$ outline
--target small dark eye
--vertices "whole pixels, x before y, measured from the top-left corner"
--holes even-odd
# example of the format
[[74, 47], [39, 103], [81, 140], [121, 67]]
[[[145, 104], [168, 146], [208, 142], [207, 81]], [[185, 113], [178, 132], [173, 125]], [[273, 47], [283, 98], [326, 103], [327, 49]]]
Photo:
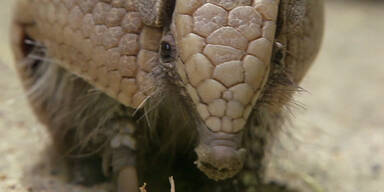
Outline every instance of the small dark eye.
[[160, 55], [162, 59], [164, 62], [168, 62], [172, 61], [173, 57], [173, 49], [171, 45], [167, 42], [163, 41], [161, 44], [160, 51]]

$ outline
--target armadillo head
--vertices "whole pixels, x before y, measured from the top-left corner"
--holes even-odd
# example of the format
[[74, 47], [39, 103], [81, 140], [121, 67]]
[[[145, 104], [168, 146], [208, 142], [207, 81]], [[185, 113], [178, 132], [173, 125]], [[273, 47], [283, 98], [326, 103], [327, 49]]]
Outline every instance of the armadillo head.
[[[34, 17], [22, 17], [29, 35], [47, 47], [47, 55], [58, 59], [63, 67], [76, 74], [128, 107], [141, 108], [147, 99], [155, 94], [153, 74], [160, 69], [166, 69], [165, 72], [177, 86], [192, 110], [191, 116], [195, 118], [200, 140], [195, 150], [198, 156], [196, 163], [199, 169], [212, 179], [219, 180], [232, 177], [242, 169], [246, 152], [242, 147], [242, 137], [252, 112], [262, 93], [265, 83], [269, 76], [271, 55], [275, 34], [279, 0], [135, 0], [113, 1], [100, 0], [92, 12], [82, 15], [81, 11], [91, 5], [91, 1], [77, 1], [81, 5], [71, 9], [69, 26], [63, 15], [69, 14], [67, 8], [78, 4], [76, 3], [53, 3], [41, 4], [25, 1], [30, 7], [21, 10], [40, 10], [30, 12]], [[23, 39], [19, 39], [15, 45], [20, 45]], [[57, 8], [58, 14], [51, 11]], [[157, 61], [160, 54], [160, 64]]]
[[[242, 169], [246, 152], [242, 147], [242, 133], [253, 110], [260, 96], [269, 73], [272, 48], [276, 27], [276, 22], [279, 0], [178, 0], [167, 5], [164, 1], [158, 0], [148, 4], [152, 4], [153, 8], [152, 12], [159, 12], [158, 17], [147, 17], [146, 23], [150, 25], [163, 25], [166, 19], [160, 19], [166, 15], [160, 11], [169, 7], [174, 8], [169, 25], [169, 31], [165, 32], [160, 52], [163, 59], [162, 63], [174, 67], [184, 94], [190, 99], [200, 125], [198, 129], [200, 142], [195, 150], [198, 156], [196, 163], [199, 169], [212, 179], [219, 180], [232, 177]], [[175, 55], [167, 54], [167, 49], [170, 53], [173, 45], [175, 50]], [[174, 59], [167, 60], [167, 56]]]
[[[16, 65], [23, 79], [29, 78], [27, 71], [34, 67], [34, 62], [24, 62], [24, 58], [30, 55], [35, 58], [35, 47], [43, 47], [45, 56], [70, 72], [75, 74], [124, 105], [133, 109], [140, 109], [148, 101], [157, 101], [155, 93], [164, 93], [159, 89], [173, 83], [178, 86], [170, 86], [172, 93], [179, 93], [186, 102], [182, 109], [191, 113], [189, 117], [194, 118], [199, 136], [199, 142], [195, 149], [198, 156], [196, 163], [199, 169], [212, 179], [218, 180], [232, 177], [242, 169], [246, 153], [242, 136], [250, 126], [250, 117], [259, 102], [271, 69], [270, 63], [280, 0], [82, 0], [28, 1], [20, 1], [14, 24], [13, 45], [17, 60], [24, 65]], [[322, 31], [321, 7], [309, 16], [311, 20], [303, 19], [304, 24], [297, 35], [289, 36], [285, 34], [291, 27], [283, 27], [281, 37], [295, 40], [290, 49], [296, 58], [298, 53], [305, 56], [297, 58], [303, 64], [298, 63], [293, 77], [298, 81], [303, 76], [319, 47]], [[308, 3], [281, 1], [282, 13], [289, 10], [284, 10], [289, 5]], [[314, 1], [307, 6], [319, 6], [322, 1]], [[284, 26], [287, 18], [282, 14], [280, 25]], [[40, 63], [40, 49], [37, 49], [38, 59], [30, 59]], [[301, 17], [294, 10], [292, 18]], [[305, 36], [303, 44], [298, 43], [303, 35]], [[282, 96], [275, 100], [285, 100]], [[319, 23], [312, 23], [315, 18]], [[259, 130], [250, 130], [254, 133]], [[305, 10], [303, 16], [307, 17]]]

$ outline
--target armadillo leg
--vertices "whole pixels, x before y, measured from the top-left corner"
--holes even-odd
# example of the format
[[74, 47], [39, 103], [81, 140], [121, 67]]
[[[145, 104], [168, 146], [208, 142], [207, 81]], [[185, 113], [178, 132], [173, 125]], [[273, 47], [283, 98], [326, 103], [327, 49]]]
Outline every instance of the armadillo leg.
[[136, 168], [136, 141], [134, 135], [136, 129], [136, 125], [131, 121], [125, 118], [117, 122], [114, 127], [118, 132], [111, 140], [110, 145], [112, 153], [112, 158], [111, 167], [112, 165], [114, 175], [118, 178], [116, 178], [118, 192], [131, 192], [138, 191], [138, 180]]
[[133, 150], [127, 147], [118, 147], [120, 148], [114, 150], [112, 156], [112, 165], [114, 174], [117, 176], [116, 181], [117, 187], [117, 191], [120, 192], [131, 192], [138, 191], [138, 181], [137, 172], [135, 164], [135, 154]]
[[127, 166], [121, 170], [118, 176], [117, 182], [118, 192], [134, 192], [138, 190], [138, 183], [136, 167], [132, 166]]

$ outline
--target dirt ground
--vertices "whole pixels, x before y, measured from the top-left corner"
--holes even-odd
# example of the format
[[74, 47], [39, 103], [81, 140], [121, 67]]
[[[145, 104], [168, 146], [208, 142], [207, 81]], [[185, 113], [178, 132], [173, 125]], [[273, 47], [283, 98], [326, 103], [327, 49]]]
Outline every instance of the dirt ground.
[[[321, 54], [302, 85], [308, 91], [297, 96], [297, 101], [306, 107], [295, 109], [295, 116], [292, 121], [281, 134], [273, 150], [273, 157], [268, 168], [268, 178], [285, 183], [295, 188], [310, 192], [384, 192], [384, 184], [384, 44], [384, 2], [376, 1], [342, 1], [328, 0], [326, 7], [326, 29], [324, 45]], [[55, 176], [46, 177], [55, 173], [46, 174], [35, 172], [27, 179], [23, 177], [24, 170], [28, 170], [40, 162], [40, 154], [50, 142], [44, 130], [33, 117], [24, 98], [23, 93], [12, 66], [12, 60], [11, 53], [8, 47], [8, 27], [13, 0], [0, 0], [0, 7], [0, 188], [0, 192], [26, 192], [89, 191], [82, 188], [65, 184]], [[104, 187], [95, 187], [92, 191], [104, 191]], [[41, 163], [36, 169], [47, 170]]]

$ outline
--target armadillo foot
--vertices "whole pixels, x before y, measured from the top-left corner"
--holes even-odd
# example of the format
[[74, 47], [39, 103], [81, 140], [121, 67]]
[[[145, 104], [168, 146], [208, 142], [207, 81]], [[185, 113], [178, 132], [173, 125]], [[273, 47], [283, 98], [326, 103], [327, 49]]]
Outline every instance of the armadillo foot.
[[69, 160], [70, 169], [70, 173], [69, 177], [72, 184], [78, 184], [87, 186], [91, 186], [102, 182], [105, 180], [105, 177], [100, 169], [98, 169], [100, 163], [100, 159], [97, 159], [99, 158], [92, 156], [94, 157], [82, 158], [73, 158]]

